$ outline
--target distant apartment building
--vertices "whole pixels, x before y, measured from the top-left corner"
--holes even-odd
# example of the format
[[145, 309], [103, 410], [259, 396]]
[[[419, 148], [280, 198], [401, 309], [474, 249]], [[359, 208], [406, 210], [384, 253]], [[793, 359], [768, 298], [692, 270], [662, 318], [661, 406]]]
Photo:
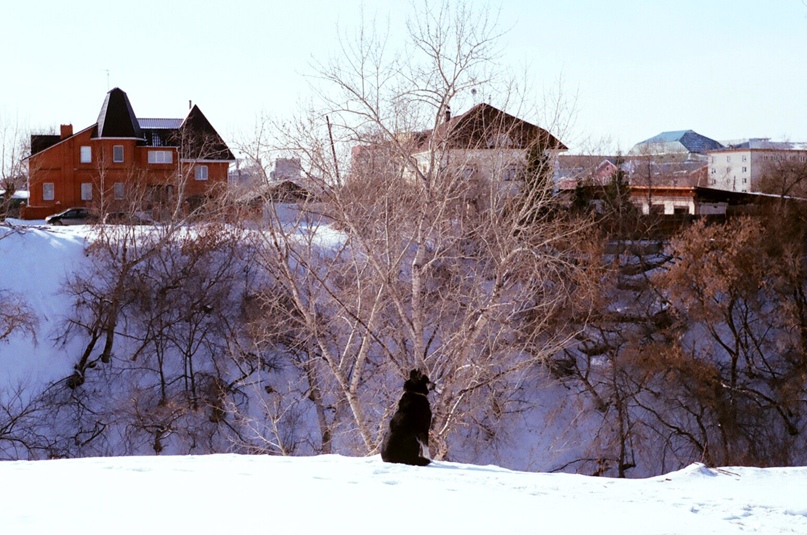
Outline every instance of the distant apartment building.
[[763, 179], [786, 165], [807, 165], [807, 143], [777, 142], [771, 141], [767, 138], [754, 138], [732, 144], [724, 148], [710, 151], [708, 163], [708, 187], [727, 191], [748, 192], [759, 191]]

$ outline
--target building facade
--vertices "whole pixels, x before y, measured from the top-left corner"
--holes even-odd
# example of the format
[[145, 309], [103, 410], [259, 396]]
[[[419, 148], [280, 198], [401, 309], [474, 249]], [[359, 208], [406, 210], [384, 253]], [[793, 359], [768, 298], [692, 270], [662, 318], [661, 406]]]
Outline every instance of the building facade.
[[24, 219], [38, 219], [71, 207], [86, 207], [99, 213], [154, 209], [164, 202], [179, 200], [191, 203], [215, 194], [226, 186], [229, 166], [234, 160], [233, 154], [197, 106], [193, 106], [185, 119], [159, 119], [137, 118], [126, 93], [116, 87], [107, 94], [95, 124], [74, 133], [72, 125], [61, 125], [60, 135], [32, 135], [31, 140], [31, 155], [28, 159], [29, 175], [28, 179], [29, 201], [20, 214]]
[[447, 112], [443, 123], [432, 131], [418, 133], [412, 156], [421, 172], [427, 172], [435, 155], [439, 155], [439, 164], [442, 171], [455, 175], [464, 182], [481, 184], [480, 189], [485, 189], [487, 184], [495, 184], [502, 195], [516, 195], [523, 184], [528, 164], [528, 154], [532, 150], [540, 168], [537, 172], [544, 173], [551, 179], [556, 172], [558, 155], [567, 150], [566, 146], [548, 131], [482, 102], [464, 113], [453, 117]]
[[757, 138], [726, 146], [728, 147], [709, 152], [708, 173], [708, 187], [729, 191], [746, 192], [760, 191], [763, 179], [785, 168], [802, 166], [807, 168], [807, 143], [773, 142], [766, 138]]

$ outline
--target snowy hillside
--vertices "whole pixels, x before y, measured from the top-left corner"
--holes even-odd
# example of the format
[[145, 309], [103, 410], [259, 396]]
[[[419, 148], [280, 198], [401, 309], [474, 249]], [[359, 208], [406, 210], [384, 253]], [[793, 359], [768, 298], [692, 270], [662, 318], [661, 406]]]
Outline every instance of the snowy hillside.
[[66, 276], [75, 271], [87, 260], [84, 251], [86, 244], [85, 239], [90, 227], [56, 228], [18, 226], [14, 229], [0, 227], [0, 291], [8, 292], [21, 297], [35, 313], [37, 321], [35, 340], [24, 334], [14, 335], [0, 345], [0, 365], [2, 385], [14, 386], [27, 383], [61, 379], [70, 373], [71, 363], [65, 356], [70, 348], [54, 347], [53, 340], [70, 305], [69, 299], [61, 292]]
[[[170, 236], [160, 234], [162, 228], [130, 227], [128, 255], [140, 255], [141, 262], [116, 273], [90, 227], [53, 228], [17, 223], [0, 229], [0, 314], [17, 300], [26, 304], [33, 321], [5, 336], [0, 315], [0, 458], [7, 460], [152, 455], [200, 455], [216, 453], [264, 453], [296, 457], [327, 453], [355, 456], [376, 454], [382, 431], [401, 392], [393, 357], [384, 359], [381, 343], [367, 353], [366, 370], [350, 393], [358, 410], [349, 405], [334, 372], [342, 369], [336, 359], [326, 367], [321, 353], [298, 352], [305, 333], [294, 332], [295, 317], [281, 314], [290, 305], [272, 285], [261, 287], [267, 266], [256, 262], [263, 244], [244, 241], [251, 236], [224, 229], [205, 235], [205, 227], [177, 227]], [[535, 472], [593, 474], [639, 478], [666, 473], [702, 460], [710, 466], [745, 464], [752, 466], [803, 465], [803, 433], [798, 430], [769, 443], [792, 455], [766, 456], [766, 444], [753, 436], [750, 443], [761, 451], [756, 458], [743, 458], [743, 443], [737, 443], [737, 460], [719, 461], [704, 455], [713, 451], [699, 446], [698, 421], [688, 421], [691, 399], [667, 387], [668, 374], [633, 391], [631, 360], [620, 369], [619, 396], [633, 396], [630, 412], [612, 401], [608, 362], [601, 353], [608, 341], [602, 333], [642, 331], [660, 315], [651, 291], [640, 292], [633, 280], [610, 304], [613, 310], [579, 338], [565, 355], [578, 361], [557, 360], [554, 367], [538, 359], [475, 391], [475, 397], [464, 400], [465, 419], [432, 441], [432, 454], [439, 459]], [[332, 226], [299, 225], [286, 239], [308, 243], [308, 266], [327, 263], [332, 270], [327, 293], [319, 280], [303, 279], [298, 288], [318, 297], [318, 320], [333, 329], [325, 347], [349, 359], [354, 355], [356, 326], [345, 323], [329, 293], [341, 283], [348, 299], [351, 279], [340, 262], [352, 254], [342, 232]], [[441, 370], [442, 359], [428, 361], [438, 386], [430, 396], [434, 414], [447, 405], [448, 388], [464, 392], [454, 375], [475, 368], [464, 366]], [[710, 433], [720, 431], [720, 420], [708, 421]], [[584, 383], [569, 378], [573, 364]], [[655, 420], [647, 415], [658, 408], [666, 411]], [[766, 429], [781, 434], [775, 418]], [[118, 304], [114, 315], [106, 316], [114, 299]], [[275, 344], [252, 344], [262, 336]], [[504, 350], [496, 358], [510, 358]]]
[[807, 533], [807, 508], [802, 491], [807, 487], [807, 468], [771, 469], [733, 468], [711, 470], [697, 464], [667, 475], [643, 480], [616, 480], [564, 474], [533, 474], [486, 467], [437, 462], [424, 468], [385, 464], [378, 457], [358, 458], [331, 456], [296, 458], [261, 456], [215, 455], [208, 456], [103, 458], [0, 463], [0, 524], [4, 533], [24, 534], [255, 533], [548, 533], [609, 535], [783, 533]]

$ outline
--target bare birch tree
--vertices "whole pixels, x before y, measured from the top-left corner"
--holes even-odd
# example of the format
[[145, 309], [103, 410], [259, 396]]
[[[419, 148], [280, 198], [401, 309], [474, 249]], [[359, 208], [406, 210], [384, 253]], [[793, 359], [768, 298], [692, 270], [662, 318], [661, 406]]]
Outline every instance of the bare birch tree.
[[[280, 129], [285, 135], [278, 145], [302, 158], [309, 183], [319, 194], [321, 219], [289, 221], [273, 210], [257, 248], [269, 281], [261, 297], [273, 315], [262, 320], [267, 330], [284, 323], [294, 326], [293, 341], [267, 336], [279, 350], [290, 344], [307, 349], [298, 369], [311, 378], [311, 398], [334, 411], [321, 421], [328, 430], [328, 444], [362, 453], [376, 452], [387, 409], [398, 395], [401, 380], [413, 366], [426, 370], [439, 386], [434, 404], [433, 455], [448, 459], [452, 441], [459, 442], [462, 428], [490, 427], [512, 409], [507, 403], [537, 365], [564, 343], [571, 332], [549, 321], [568, 300], [566, 280], [575, 272], [574, 238], [580, 227], [552, 211], [552, 180], [531, 180], [542, 187], [524, 188], [528, 148], [541, 147], [531, 172], [546, 174], [560, 144], [544, 130], [524, 128], [521, 122], [479, 105], [478, 114], [454, 119], [450, 112], [475, 103], [476, 94], [495, 95], [510, 88], [497, 62], [500, 35], [492, 12], [472, 10], [466, 3], [426, 4], [408, 24], [406, 53], [395, 54], [373, 27], [362, 26], [355, 40], [341, 39], [338, 58], [318, 65], [317, 87], [319, 105], [302, 118], [283, 123]], [[512, 103], [512, 93], [502, 93], [496, 101]]]

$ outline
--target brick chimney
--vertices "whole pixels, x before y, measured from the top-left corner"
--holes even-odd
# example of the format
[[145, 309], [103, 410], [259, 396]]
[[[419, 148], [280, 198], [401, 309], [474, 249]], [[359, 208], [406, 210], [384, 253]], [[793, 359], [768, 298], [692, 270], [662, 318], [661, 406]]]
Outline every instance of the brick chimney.
[[73, 128], [72, 124], [63, 124], [61, 125], [60, 126], [60, 138], [63, 140], [73, 135]]

